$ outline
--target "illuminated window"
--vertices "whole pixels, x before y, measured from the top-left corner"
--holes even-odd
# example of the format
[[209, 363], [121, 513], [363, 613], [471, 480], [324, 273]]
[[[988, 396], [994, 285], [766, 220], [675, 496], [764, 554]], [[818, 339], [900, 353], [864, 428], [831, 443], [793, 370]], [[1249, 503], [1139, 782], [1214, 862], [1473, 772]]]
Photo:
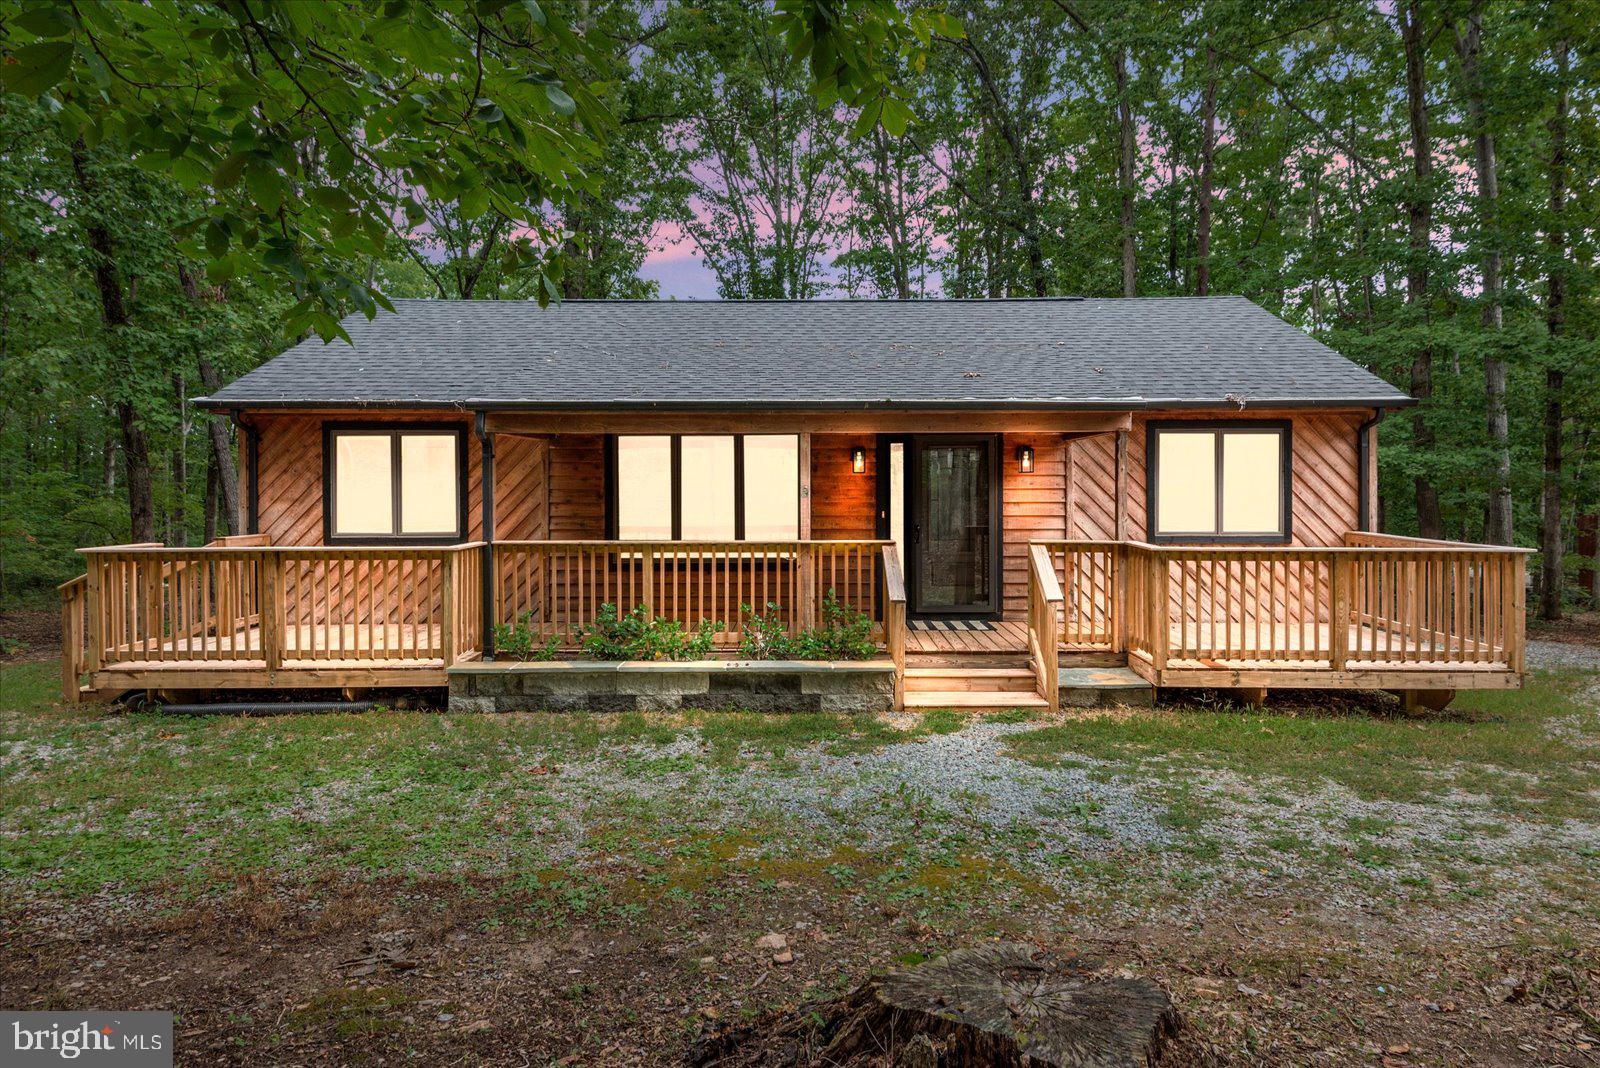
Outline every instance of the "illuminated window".
[[1232, 540], [1289, 540], [1289, 478], [1290, 432], [1287, 424], [1242, 424], [1227, 426], [1199, 423], [1151, 424], [1148, 443], [1150, 527], [1153, 540], [1190, 540], [1206, 538]]
[[461, 433], [455, 430], [341, 429], [330, 428], [325, 435], [328, 467], [325, 491], [327, 510], [326, 534], [330, 540], [448, 540], [462, 537]]
[[799, 533], [799, 444], [796, 435], [644, 435], [616, 437], [611, 485], [614, 536], [622, 540], [777, 541], [795, 540]]

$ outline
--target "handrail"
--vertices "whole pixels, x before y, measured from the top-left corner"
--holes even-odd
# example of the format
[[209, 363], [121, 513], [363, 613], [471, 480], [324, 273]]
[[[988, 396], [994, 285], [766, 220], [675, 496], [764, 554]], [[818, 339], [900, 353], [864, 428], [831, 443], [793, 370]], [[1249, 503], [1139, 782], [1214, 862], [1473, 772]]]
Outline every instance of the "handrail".
[[1034, 668], [1037, 693], [1046, 700], [1051, 713], [1059, 712], [1059, 655], [1057, 651], [1057, 637], [1060, 630], [1060, 608], [1064, 598], [1049, 551], [1044, 545], [1035, 544], [1030, 546], [1028, 622], [1029, 646]]
[[[1081, 613], [1080, 601], [1093, 604], [1097, 621], [1109, 599], [1120, 644], [1080, 644], [1076, 647], [1126, 649], [1162, 672], [1170, 660], [1184, 663], [1295, 664], [1334, 671], [1453, 666], [1520, 673], [1525, 653], [1524, 586], [1527, 549], [1349, 532], [1340, 546], [1157, 545], [1146, 542], [1040, 541], [1032, 545], [1062, 560], [1069, 612]], [[1108, 595], [1100, 554], [1109, 553], [1115, 578]]]
[[[237, 545], [222, 545], [215, 542], [200, 546], [167, 546], [162, 543], [142, 543], [126, 546], [109, 545], [77, 548], [75, 552], [88, 556], [107, 554], [138, 556], [171, 553], [188, 556], [199, 555], [237, 556], [263, 554], [283, 555], [324, 554], [333, 556], [352, 553], [415, 554], [421, 556], [432, 556], [467, 549], [482, 548], [484, 541], [441, 544], [413, 545], [406, 544], [296, 545], [245, 544]], [[514, 544], [498, 542], [494, 544]]]
[[62, 652], [62, 694], [64, 702], [75, 703], [81, 699], [80, 679], [87, 666], [87, 633], [86, 626], [88, 599], [88, 575], [84, 573], [57, 586], [61, 596]]
[[906, 630], [906, 594], [903, 572], [895, 543], [889, 542], [881, 547], [884, 585], [884, 614], [885, 646], [894, 665], [894, 706], [898, 711], [904, 708], [904, 697], [907, 637]]

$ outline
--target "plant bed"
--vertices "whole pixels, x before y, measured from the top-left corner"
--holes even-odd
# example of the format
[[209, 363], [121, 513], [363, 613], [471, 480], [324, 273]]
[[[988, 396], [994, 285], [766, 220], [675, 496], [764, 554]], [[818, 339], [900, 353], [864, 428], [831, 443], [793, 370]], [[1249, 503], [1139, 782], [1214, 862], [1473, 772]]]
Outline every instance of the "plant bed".
[[826, 661], [709, 659], [677, 661], [616, 661], [576, 660], [473, 662], [448, 669], [451, 711], [499, 712], [528, 711], [580, 711], [611, 712], [697, 709], [713, 711], [877, 713], [893, 709], [894, 669], [890, 659]]

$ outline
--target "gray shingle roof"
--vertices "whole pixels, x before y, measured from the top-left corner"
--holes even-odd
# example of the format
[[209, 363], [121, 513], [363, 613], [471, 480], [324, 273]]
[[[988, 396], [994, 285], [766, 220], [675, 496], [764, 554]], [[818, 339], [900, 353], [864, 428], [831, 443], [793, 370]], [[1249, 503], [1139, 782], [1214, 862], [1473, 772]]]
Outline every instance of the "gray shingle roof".
[[878, 301], [570, 301], [544, 310], [529, 302], [403, 300], [371, 322], [356, 314], [343, 321], [353, 343], [304, 341], [209, 397], [207, 406], [606, 407], [1049, 407], [1124, 408], [1248, 404], [1390, 406], [1407, 403], [1407, 395], [1243, 297], [1186, 298]]

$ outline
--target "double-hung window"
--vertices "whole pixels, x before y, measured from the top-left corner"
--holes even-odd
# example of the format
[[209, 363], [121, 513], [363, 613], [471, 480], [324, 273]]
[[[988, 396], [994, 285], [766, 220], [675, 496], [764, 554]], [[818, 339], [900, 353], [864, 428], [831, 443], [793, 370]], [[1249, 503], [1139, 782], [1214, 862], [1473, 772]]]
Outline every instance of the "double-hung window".
[[622, 540], [783, 541], [799, 538], [799, 440], [792, 435], [623, 435], [615, 438], [610, 484], [612, 491], [611, 512], [613, 535]]
[[1149, 525], [1152, 542], [1196, 540], [1286, 542], [1290, 539], [1291, 470], [1291, 431], [1287, 422], [1242, 421], [1226, 423], [1172, 421], [1149, 424], [1147, 443]]
[[409, 543], [458, 540], [464, 535], [465, 511], [463, 491], [464, 435], [460, 427], [409, 427], [329, 426], [325, 431], [325, 540], [332, 543], [400, 541]]

